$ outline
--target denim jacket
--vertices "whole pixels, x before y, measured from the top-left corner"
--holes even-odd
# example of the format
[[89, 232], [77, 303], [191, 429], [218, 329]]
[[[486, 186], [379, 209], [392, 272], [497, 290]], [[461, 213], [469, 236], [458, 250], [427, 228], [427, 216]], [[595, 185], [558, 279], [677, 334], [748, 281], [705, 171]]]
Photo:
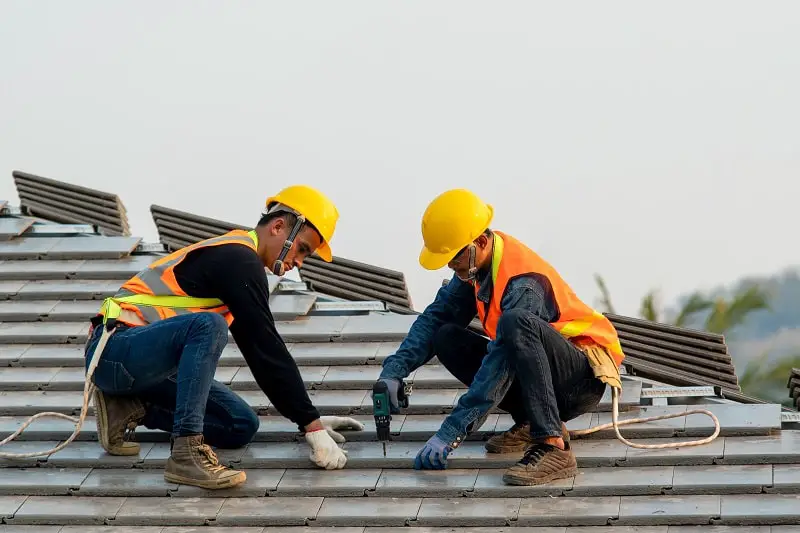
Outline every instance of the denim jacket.
[[[385, 359], [380, 377], [403, 379], [433, 358], [432, 343], [435, 332], [445, 323], [453, 323], [466, 328], [477, 313], [476, 300], [473, 286], [454, 275], [450, 282], [439, 290], [434, 300], [413, 323], [408, 334], [396, 352]], [[502, 337], [499, 331], [497, 338], [488, 343], [486, 355], [467, 392], [462, 395], [451, 413], [446, 417], [436, 435], [455, 449], [472, 430], [482, 426], [491, 408], [503, 399], [514, 378], [513, 370], [508, 363]], [[508, 283], [500, 305], [502, 311], [519, 308], [528, 310], [549, 323], [557, 318], [557, 310], [548, 281], [544, 276], [532, 274], [515, 278]], [[484, 305], [488, 304], [492, 294], [491, 270], [479, 273], [482, 280], [476, 299]]]

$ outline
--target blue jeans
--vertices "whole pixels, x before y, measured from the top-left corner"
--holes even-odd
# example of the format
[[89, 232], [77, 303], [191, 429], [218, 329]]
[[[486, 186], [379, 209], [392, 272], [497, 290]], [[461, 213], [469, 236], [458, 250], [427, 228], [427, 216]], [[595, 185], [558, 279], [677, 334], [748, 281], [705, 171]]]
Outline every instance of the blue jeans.
[[[555, 330], [550, 324], [528, 311], [515, 308], [502, 314], [499, 324], [515, 378], [498, 407], [508, 412], [516, 424], [530, 422], [532, 439], [561, 435], [561, 421], [566, 422], [594, 409], [604, 394], [606, 385], [596, 378], [585, 354]], [[439, 329], [434, 337], [434, 350], [440, 361], [459, 381], [469, 386], [478, 370], [487, 351], [488, 339], [456, 325], [446, 324]]]
[[[95, 385], [102, 391], [110, 395], [134, 395], [144, 403], [146, 413], [142, 426], [169, 432], [175, 437], [203, 434], [206, 444], [221, 448], [238, 448], [250, 442], [259, 426], [258, 416], [246, 402], [225, 385], [214, 380], [217, 364], [228, 339], [228, 326], [224, 319], [216, 313], [202, 312], [173, 317], [144, 326], [130, 327], [119, 323], [107, 344], [94, 374]], [[100, 338], [102, 324], [94, 328], [86, 348], [86, 368]]]

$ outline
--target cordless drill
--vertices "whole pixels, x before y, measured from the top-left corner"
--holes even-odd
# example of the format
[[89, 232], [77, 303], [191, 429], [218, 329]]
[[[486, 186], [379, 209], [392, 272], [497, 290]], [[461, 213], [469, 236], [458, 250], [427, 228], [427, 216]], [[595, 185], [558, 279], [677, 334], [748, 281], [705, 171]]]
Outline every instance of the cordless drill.
[[[386, 455], [386, 442], [390, 440], [391, 402], [387, 384], [383, 381], [378, 380], [373, 387], [373, 410], [378, 440], [382, 442], [384, 458]], [[401, 381], [398, 390], [398, 401], [399, 407], [404, 408], [408, 407], [408, 398], [406, 392], [405, 384]]]

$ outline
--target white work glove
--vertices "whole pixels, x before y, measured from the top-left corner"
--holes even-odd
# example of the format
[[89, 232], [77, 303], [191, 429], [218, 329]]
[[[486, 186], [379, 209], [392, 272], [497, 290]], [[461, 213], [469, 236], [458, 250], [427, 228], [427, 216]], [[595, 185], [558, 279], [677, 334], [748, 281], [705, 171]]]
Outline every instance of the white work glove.
[[349, 417], [329, 416], [320, 416], [320, 421], [327, 432], [337, 443], [345, 443], [345, 438], [335, 430], [340, 430], [347, 429], [360, 431], [364, 429], [364, 425], [354, 419]]
[[327, 430], [319, 430], [305, 433], [305, 438], [311, 448], [310, 459], [318, 466], [327, 470], [340, 469], [344, 468], [347, 461], [347, 452], [339, 447]]

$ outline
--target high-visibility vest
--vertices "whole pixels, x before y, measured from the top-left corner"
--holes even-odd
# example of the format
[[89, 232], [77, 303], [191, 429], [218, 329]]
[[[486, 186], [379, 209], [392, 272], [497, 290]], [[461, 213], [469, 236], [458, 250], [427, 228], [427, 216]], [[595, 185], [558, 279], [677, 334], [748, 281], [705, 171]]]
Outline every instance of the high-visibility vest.
[[492, 262], [492, 294], [488, 306], [478, 299], [479, 284], [475, 283], [476, 307], [484, 330], [491, 339], [495, 339], [498, 321], [502, 314], [500, 303], [508, 283], [513, 278], [528, 274], [539, 274], [545, 276], [550, 282], [556, 302], [558, 317], [556, 321], [550, 323], [561, 335], [579, 345], [592, 342], [605, 348], [619, 367], [625, 357], [615, 327], [604, 315], [583, 303], [553, 267], [541, 257], [515, 238], [498, 231], [494, 231], [494, 246]]
[[256, 252], [258, 245], [258, 239], [255, 231], [233, 230], [223, 235], [203, 240], [180, 249], [159, 259], [124, 283], [115, 295], [105, 300], [99, 312], [105, 324], [111, 318], [132, 326], [150, 324], [159, 320], [182, 314], [201, 312], [213, 312], [221, 314], [229, 326], [233, 321], [234, 317], [225, 304], [217, 298], [200, 298], [188, 296], [178, 284], [174, 272], [175, 267], [181, 263], [189, 252], [201, 248], [233, 243], [244, 244]]

